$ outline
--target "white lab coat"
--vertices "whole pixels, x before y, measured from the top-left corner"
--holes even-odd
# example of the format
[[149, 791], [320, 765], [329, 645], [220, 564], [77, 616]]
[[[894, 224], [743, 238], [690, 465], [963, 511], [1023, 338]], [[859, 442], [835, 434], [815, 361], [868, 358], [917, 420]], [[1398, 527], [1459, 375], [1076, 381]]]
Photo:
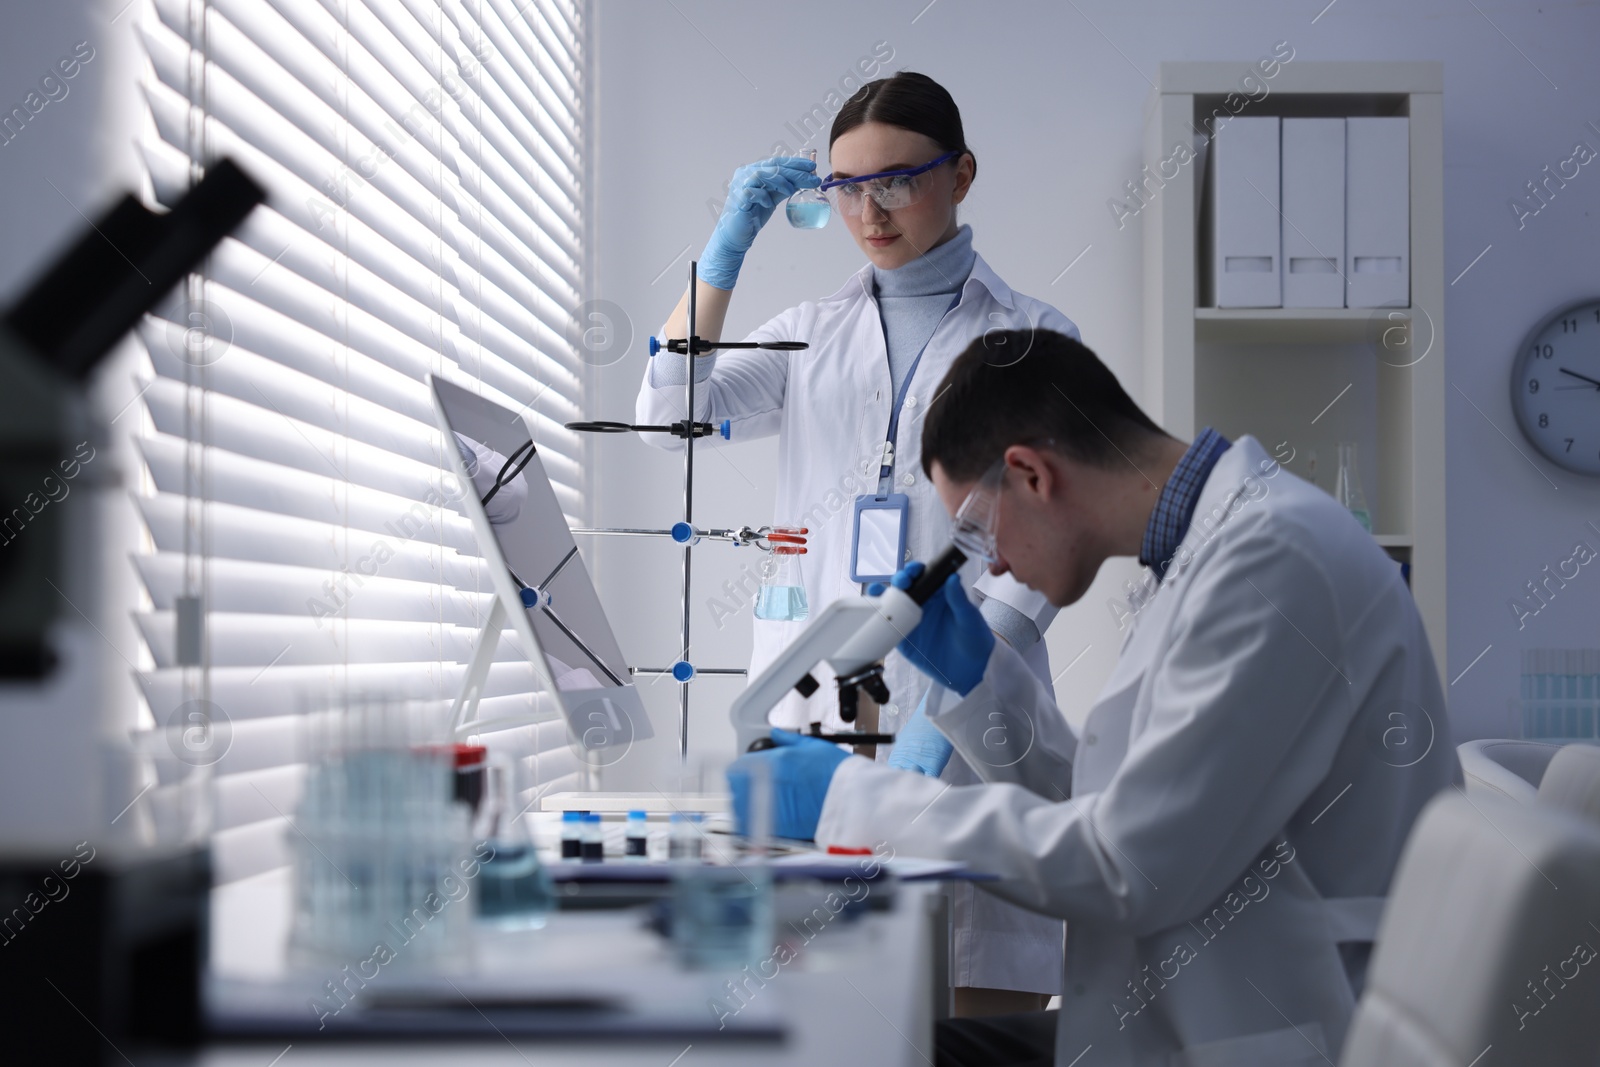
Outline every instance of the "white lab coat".
[[[696, 421], [732, 420], [732, 441], [780, 435], [774, 523], [798, 523], [808, 528], [808, 553], [801, 558], [802, 577], [813, 616], [835, 600], [862, 592], [849, 578], [854, 497], [876, 491], [893, 398], [885, 339], [868, 264], [831, 296], [784, 310], [750, 334], [747, 340], [798, 340], [810, 343], [805, 351], [732, 350], [719, 355], [710, 379], [696, 385]], [[1077, 327], [1056, 308], [1011, 290], [978, 255], [956, 306], [944, 316], [924, 352], [901, 413], [893, 490], [909, 497], [908, 559], [929, 559], [949, 542], [950, 519], [920, 464], [921, 420], [953, 360], [984, 332], [1035, 327], [1079, 338]], [[953, 984], [1054, 993], [1058, 991], [1062, 925], [958, 885], [953, 893], [952, 916], [956, 932], [952, 960]], [[914, 712], [929, 684], [897, 651], [885, 660], [885, 679], [893, 698], [880, 714], [881, 729], [896, 732]], [[824, 688], [809, 702], [792, 693], [770, 716], [774, 724], [797, 729], [811, 720], [821, 702], [827, 728], [842, 729], [829, 670], [822, 666], [812, 672]], [[662, 425], [684, 418], [684, 386], [656, 386], [653, 369], [640, 389], [636, 407], [639, 422]], [[1011, 579], [985, 576], [977, 588], [1015, 607], [1045, 630], [1055, 611], [1040, 596]], [[806, 622], [755, 621], [751, 677], [766, 667], [799, 633]], [[1048, 683], [1048, 658], [1042, 640], [1029, 652], [1028, 661]], [[958, 782], [978, 780], [954, 757], [944, 776]], [[665, 435], [650, 435], [651, 442], [676, 451], [683, 443]], [[696, 447], [717, 446], [721, 438], [705, 438]]]
[[817, 835], [819, 843], [862, 846], [886, 840], [901, 854], [955, 857], [1001, 876], [992, 889], [1005, 898], [1068, 920], [1071, 927], [1056, 1057], [1060, 1065], [1283, 1067], [1336, 1061], [1353, 1007], [1353, 994], [1400, 849], [1417, 813], [1432, 794], [1460, 779], [1435, 666], [1414, 602], [1392, 561], [1331, 497], [1280, 469], [1247, 435], [1221, 457], [1204, 487], [1184, 547], [1163, 583], [1135, 609], [1117, 666], [1090, 713], [1080, 743], [1009, 649], [997, 646], [982, 684], [936, 721], [991, 783], [958, 789], [848, 759], [835, 773]]

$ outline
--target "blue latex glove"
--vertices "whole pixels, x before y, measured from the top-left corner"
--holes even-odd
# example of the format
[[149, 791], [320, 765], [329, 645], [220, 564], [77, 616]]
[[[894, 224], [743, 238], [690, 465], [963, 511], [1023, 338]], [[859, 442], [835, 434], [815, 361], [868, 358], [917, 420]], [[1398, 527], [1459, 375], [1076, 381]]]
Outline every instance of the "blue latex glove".
[[[957, 574], [952, 574], [939, 592], [924, 605], [922, 618], [918, 626], [899, 643], [899, 650], [915, 667], [946, 688], [965, 697], [981, 681], [995, 641], [993, 633], [977, 606], [971, 602]], [[913, 561], [900, 570], [891, 581], [896, 588], [907, 590], [926, 568], [922, 561]], [[869, 595], [880, 595], [884, 588], [880, 582], [868, 588]]]
[[939, 778], [952, 753], [953, 745], [926, 715], [928, 697], [924, 696], [914, 715], [896, 735], [887, 765], [901, 769], [917, 771], [929, 777]]
[[815, 162], [803, 157], [776, 156], [738, 168], [731, 179], [727, 198], [716, 226], [699, 260], [698, 277], [716, 288], [728, 290], [734, 288], [745, 254], [750, 248], [757, 234], [778, 206], [799, 189], [818, 187], [821, 183], [815, 172]]
[[826, 795], [834, 773], [840, 763], [849, 758], [849, 754], [833, 743], [776, 728], [770, 733], [777, 747], [742, 755], [728, 766], [727, 773], [737, 827], [742, 834], [748, 830], [752, 767], [757, 763], [765, 763], [772, 785], [772, 832], [778, 836], [803, 840], [814, 839]]

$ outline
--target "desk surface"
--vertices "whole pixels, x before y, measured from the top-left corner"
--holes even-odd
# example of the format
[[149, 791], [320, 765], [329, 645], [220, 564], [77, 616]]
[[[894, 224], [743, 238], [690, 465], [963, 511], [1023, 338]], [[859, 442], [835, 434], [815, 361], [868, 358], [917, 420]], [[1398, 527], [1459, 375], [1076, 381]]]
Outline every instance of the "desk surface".
[[[835, 920], [818, 930], [781, 929], [796, 952], [790, 963], [765, 967], [777, 973], [747, 994], [734, 1020], [770, 1033], [775, 1026], [785, 1034], [781, 1041], [730, 1040], [722, 1035], [591, 1038], [575, 1041], [519, 1037], [451, 1042], [318, 1043], [292, 1037], [275, 1043], [237, 1042], [209, 1046], [194, 1062], [209, 1067], [263, 1067], [292, 1043], [293, 1066], [389, 1064], [639, 1065], [643, 1067], [692, 1067], [699, 1064], [920, 1064], [932, 1062], [931, 904], [939, 892], [937, 886], [900, 884], [894, 906], [850, 922]], [[544, 930], [510, 934], [482, 931], [472, 967], [450, 979], [465, 998], [501, 991], [618, 998], [651, 1018], [678, 1019], [686, 1026], [716, 1022], [711, 998], [737, 1008], [727, 989], [730, 973], [692, 973], [677, 969], [663, 940], [642, 926], [635, 912], [557, 913]], [[290, 920], [287, 868], [217, 888], [212, 902], [212, 988], [226, 997], [281, 1003], [314, 1022], [307, 991], [329, 976], [291, 972], [284, 957]]]

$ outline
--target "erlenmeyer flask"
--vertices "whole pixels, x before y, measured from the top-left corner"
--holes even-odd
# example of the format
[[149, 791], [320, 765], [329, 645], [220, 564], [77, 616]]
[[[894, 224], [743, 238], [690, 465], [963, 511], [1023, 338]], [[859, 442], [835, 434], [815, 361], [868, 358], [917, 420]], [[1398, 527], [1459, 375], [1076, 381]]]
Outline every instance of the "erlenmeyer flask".
[[547, 915], [555, 906], [554, 890], [526, 826], [518, 817], [514, 781], [514, 764], [502, 754], [497, 754], [489, 766], [493, 794], [492, 807], [481, 821], [478, 835], [487, 848], [480, 847], [478, 851], [483, 858], [476, 892], [479, 920], [503, 929], [536, 929], [543, 926]]
[[[793, 194], [786, 202], [786, 215], [791, 226], [802, 229], [820, 229], [826, 226], [831, 216], [831, 206], [826, 196], [818, 189], [802, 189]], [[811, 149], [808, 157], [815, 163], [818, 151]]]
[[1349, 442], [1339, 442], [1338, 447], [1339, 462], [1335, 494], [1336, 498], [1361, 524], [1366, 530], [1371, 531], [1371, 519], [1357, 469], [1356, 458], [1356, 444]]
[[789, 544], [773, 544], [769, 557], [762, 562], [761, 581], [754, 613], [757, 618], [770, 621], [800, 621], [808, 617], [808, 602], [800, 571], [800, 557], [806, 550], [803, 546]]

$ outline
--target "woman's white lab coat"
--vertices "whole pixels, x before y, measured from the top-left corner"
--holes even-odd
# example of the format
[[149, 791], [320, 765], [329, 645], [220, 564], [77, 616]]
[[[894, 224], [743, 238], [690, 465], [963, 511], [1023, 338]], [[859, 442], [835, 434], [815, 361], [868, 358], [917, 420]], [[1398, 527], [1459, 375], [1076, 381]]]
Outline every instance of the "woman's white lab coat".
[[1130, 622], [1121, 657], [1077, 740], [1014, 654], [998, 645], [981, 685], [936, 721], [990, 784], [955, 789], [848, 759], [833, 779], [817, 835], [819, 843], [861, 845], [887, 840], [901, 854], [957, 857], [1001, 876], [993, 891], [1071, 923], [1057, 1050], [1057, 1064], [1273, 1067], [1336, 1061], [1376, 923], [1404, 839], [1427, 798], [1460, 779], [1434, 662], [1409, 589], [1374, 540], [1326, 493], [1288, 475], [1247, 435], [1220, 458], [1202, 492], [1191, 527], [1164, 583], [1125, 611]]
[[[785, 310], [750, 334], [748, 340], [798, 340], [810, 343], [804, 352], [733, 350], [719, 355], [710, 379], [696, 385], [696, 421], [731, 420], [733, 442], [778, 434], [780, 439], [774, 520], [807, 526], [809, 542], [801, 572], [813, 615], [840, 597], [861, 595], [849, 577], [854, 497], [876, 492], [893, 399], [885, 339], [868, 264], [831, 296]], [[948, 543], [950, 518], [920, 465], [921, 422], [952, 362], [977, 337], [1033, 327], [1079, 338], [1077, 327], [1053, 306], [1011, 290], [978, 255], [957, 303], [943, 318], [924, 352], [901, 413], [893, 490], [909, 497], [908, 559], [928, 559]], [[1058, 990], [1061, 925], [959, 886], [952, 898], [957, 935], [952, 962], [953, 983], [959, 985], [1051, 992]], [[893, 699], [880, 713], [881, 729], [895, 732], [914, 712], [928, 686], [926, 678], [895, 652], [886, 661], [885, 678]], [[841, 729], [830, 672], [821, 667], [813, 673], [823, 688], [809, 703], [793, 693], [771, 716], [773, 724], [798, 728], [815, 716], [811, 706], [823, 700], [828, 728]], [[637, 419], [647, 425], [684, 419], [684, 386], [657, 386], [653, 367], [637, 396]], [[1009, 578], [984, 578], [978, 589], [1013, 606], [1045, 629], [1055, 612], [1042, 598]], [[806, 624], [757, 620], [750, 675], [763, 670]], [[1042, 640], [1029, 652], [1029, 663], [1048, 681], [1048, 661]], [[977, 780], [957, 758], [944, 775], [954, 782]], [[652, 443], [681, 449], [678, 439], [652, 434]], [[996, 359], [1020, 359], [1025, 353], [996, 350]]]

